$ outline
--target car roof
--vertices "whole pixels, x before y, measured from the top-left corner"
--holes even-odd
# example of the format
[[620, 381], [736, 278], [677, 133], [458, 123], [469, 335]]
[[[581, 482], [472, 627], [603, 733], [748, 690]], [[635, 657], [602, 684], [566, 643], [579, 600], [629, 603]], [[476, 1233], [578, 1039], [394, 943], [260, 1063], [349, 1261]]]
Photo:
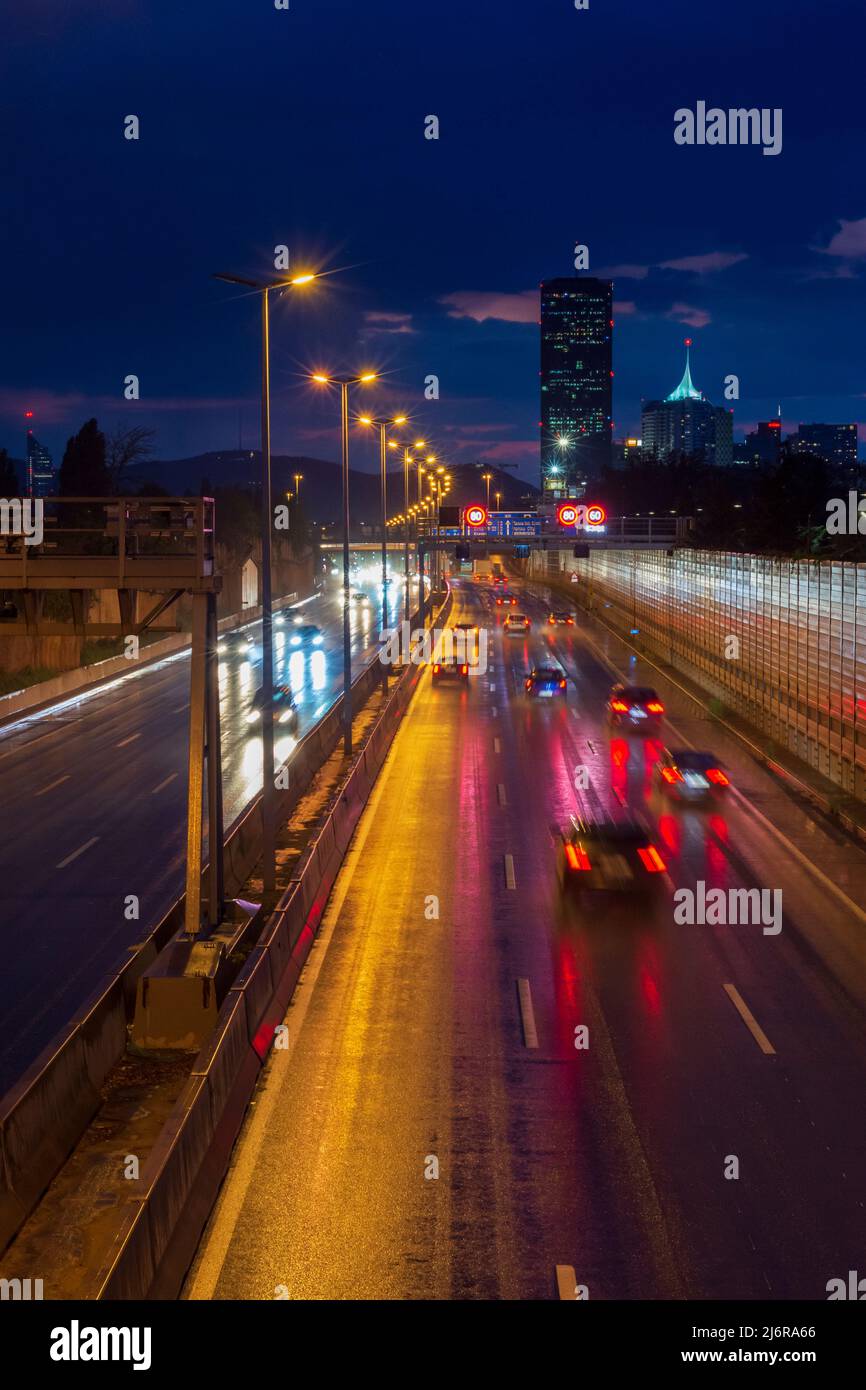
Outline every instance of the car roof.
[[614, 690], [634, 700], [641, 701], [657, 700], [657, 692], [651, 687], [644, 687], [628, 685], [617, 685]]
[[710, 752], [696, 750], [679, 749], [675, 750], [667, 750], [669, 756], [674, 764], [682, 767], [703, 769], [718, 766], [718, 759]]
[[648, 843], [648, 835], [643, 826], [634, 819], [628, 818], [617, 820], [607, 817], [600, 817], [596, 819], [572, 816], [572, 829], [576, 838], [605, 840], [625, 844]]
[[564, 674], [560, 669], [547, 666], [538, 666], [531, 669], [531, 675], [538, 677], [550, 677], [558, 679], [562, 678]]

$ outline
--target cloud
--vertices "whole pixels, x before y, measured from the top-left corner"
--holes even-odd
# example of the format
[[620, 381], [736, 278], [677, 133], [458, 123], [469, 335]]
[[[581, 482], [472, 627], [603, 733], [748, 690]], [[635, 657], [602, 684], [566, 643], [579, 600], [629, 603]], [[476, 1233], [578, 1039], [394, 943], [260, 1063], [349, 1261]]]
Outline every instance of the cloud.
[[371, 332], [395, 334], [413, 334], [417, 331], [412, 325], [412, 314], [369, 311], [365, 315], [365, 325]]
[[612, 279], [621, 279], [625, 278], [643, 280], [648, 276], [651, 267], [647, 265], [635, 264], [621, 264], [603, 268], [595, 272], [599, 278]]
[[866, 258], [866, 218], [853, 221], [839, 219], [839, 229], [825, 248], [816, 247], [812, 248], [822, 254], [852, 259]]
[[37, 432], [40, 427], [62, 425], [72, 421], [79, 424], [89, 417], [113, 416], [120, 412], [128, 413], [131, 423], [137, 423], [133, 416], [179, 412], [204, 411], [215, 411], [249, 405], [253, 398], [241, 397], [146, 397], [135, 403], [126, 402], [118, 395], [89, 395], [79, 392], [64, 393], [41, 389], [0, 388], [0, 417], [23, 420], [24, 410], [32, 410], [34, 414], [33, 425]]
[[658, 264], [659, 268], [703, 274], [711, 273], [724, 270], [749, 258], [746, 253], [730, 253], [717, 251], [670, 260]]
[[470, 318], [479, 323], [491, 319], [515, 323], [538, 324], [540, 310], [539, 291], [528, 290], [517, 294], [473, 291], [457, 292], [440, 298], [439, 302], [449, 308], [449, 318]]
[[703, 328], [711, 322], [711, 315], [706, 311], [683, 302], [675, 302], [667, 312], [665, 317], [688, 325], [694, 328]]
[[526, 460], [527, 455], [531, 455], [533, 460], [537, 462], [540, 448], [539, 438], [528, 440], [499, 441], [482, 446], [481, 459], [488, 460], [521, 461]]
[[623, 316], [633, 315], [637, 313], [637, 307], [634, 301], [627, 300], [617, 301], [615, 300], [612, 307], [615, 314]]

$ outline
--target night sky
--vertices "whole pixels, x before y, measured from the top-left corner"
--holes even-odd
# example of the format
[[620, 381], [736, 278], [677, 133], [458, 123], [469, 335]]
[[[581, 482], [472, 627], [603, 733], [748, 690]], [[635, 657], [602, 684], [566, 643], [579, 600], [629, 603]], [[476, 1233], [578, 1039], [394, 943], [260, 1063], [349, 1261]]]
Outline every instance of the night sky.
[[[22, 457], [25, 409], [58, 461], [66, 437], [93, 413], [106, 428], [122, 421], [155, 425], [162, 459], [237, 445], [257, 446], [258, 321], [256, 300], [209, 279], [214, 270], [267, 275], [276, 243], [288, 243], [294, 265], [339, 271], [320, 288], [273, 308], [274, 450], [336, 458], [336, 403], [305, 384], [305, 368], [378, 368], [389, 373], [386, 388], [363, 395], [368, 406], [408, 408], [445, 456], [518, 464], [523, 477], [538, 479], [537, 282], [572, 271], [574, 242], [589, 244], [591, 272], [615, 278], [615, 435], [637, 431], [641, 398], [670, 392], [682, 373], [682, 339], [691, 333], [695, 384], [720, 405], [725, 374], [740, 375], [734, 437], [781, 407], [786, 429], [813, 420], [865, 421], [863, 357], [866, 258], [862, 0], [658, 0], [592, 0], [584, 13], [567, 0], [293, 0], [287, 13], [262, 0], [8, 0], [3, 9], [0, 164], [3, 170], [0, 444]], [[673, 143], [674, 110], [701, 100], [718, 107], [782, 107], [784, 150], [768, 158], [757, 147], [683, 148]], [[140, 376], [142, 401], [123, 403], [123, 378]], [[426, 374], [440, 377], [441, 400], [424, 404]], [[142, 121], [138, 143], [122, 138], [128, 113]], [[428, 114], [440, 117], [440, 140], [423, 138]], [[371, 445], [361, 440], [352, 461], [362, 467]]]

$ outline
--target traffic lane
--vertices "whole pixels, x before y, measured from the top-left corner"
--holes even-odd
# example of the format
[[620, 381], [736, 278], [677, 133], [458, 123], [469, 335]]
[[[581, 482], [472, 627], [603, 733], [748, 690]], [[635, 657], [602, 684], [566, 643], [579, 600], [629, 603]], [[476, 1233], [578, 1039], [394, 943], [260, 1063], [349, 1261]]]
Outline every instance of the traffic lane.
[[[276, 1052], [220, 1200], [192, 1289], [192, 1297], [271, 1297], [278, 1282], [295, 1298], [550, 1298], [555, 1263], [568, 1262], [597, 1271], [619, 1269], [611, 1289], [627, 1281], [637, 1297], [651, 1252], [642, 1246], [641, 1191], [635, 1188], [633, 1143], [616, 1080], [584, 1066], [573, 1049], [564, 1059], [525, 1048], [516, 991], [529, 930], [524, 888], [508, 889], [502, 866], [510, 838], [492, 779], [499, 725], [492, 694], [479, 684], [432, 687], [426, 675], [392, 750], [326, 913], [326, 934], [337, 921], [298, 1032], [288, 1012], [295, 1053], [284, 1062]], [[564, 1104], [562, 1067], [580, 1078], [575, 1106]], [[285, 1152], [304, 1181], [286, 1183]], [[424, 1178], [435, 1158], [440, 1177]], [[439, 919], [426, 915], [438, 897]], [[610, 1132], [619, 1135], [612, 1158]]]
[[[800, 933], [861, 1005], [866, 1007], [866, 914], [860, 906], [866, 899], [866, 850], [810, 804], [787, 792], [784, 784], [753, 759], [744, 743], [719, 725], [673, 681], [627, 649], [624, 643], [585, 615], [576, 614], [583, 636], [574, 639], [585, 652], [587, 644], [597, 658], [605, 657], [619, 671], [637, 683], [655, 686], [667, 708], [662, 737], [669, 747], [689, 745], [714, 752], [730, 776], [734, 793], [727, 803], [726, 814], [738, 849], [756, 876], [763, 876], [766, 863], [787, 865], [787, 899], [796, 903]], [[767, 886], [783, 887], [771, 880]]]
[[[124, 698], [85, 701], [78, 721], [69, 709], [49, 720], [51, 755], [31, 765], [26, 748], [15, 740], [3, 765], [4, 799], [17, 830], [0, 848], [4, 906], [0, 938], [4, 961], [0, 1026], [0, 1088], [6, 1090], [56, 1033], [59, 1021], [71, 1017], [103, 976], [140, 942], [182, 892], [185, 844], [188, 707], [188, 665], [179, 661], [153, 674], [152, 681], [135, 680], [115, 688]], [[244, 720], [245, 706], [228, 688], [223, 694], [227, 822], [261, 786], [261, 747]], [[312, 723], [323, 694], [311, 681], [301, 696], [302, 721]], [[371, 651], [365, 626], [357, 624], [354, 639], [359, 660]], [[277, 756], [289, 756], [294, 740], [277, 732]], [[333, 672], [324, 703], [338, 695], [343, 675]]]
[[[703, 953], [705, 988], [696, 997], [714, 1000], [716, 1043], [727, 1037], [735, 1018], [717, 985], [736, 979], [762, 1019], [785, 1059], [779, 1068], [787, 1078], [779, 1100], [774, 1073], [759, 1070], [752, 1103], [765, 1111], [758, 1125], [739, 1126], [752, 1147], [756, 1134], [772, 1134], [775, 1143], [760, 1158], [763, 1177], [740, 1190], [755, 1199], [742, 1201], [749, 1237], [764, 1254], [760, 1276], [777, 1297], [818, 1297], [836, 1265], [853, 1255], [863, 1235], [861, 1208], [853, 1206], [850, 1175], [862, 1170], [865, 1138], [857, 1102], [864, 1080], [862, 1033], [858, 1018], [820, 963], [807, 952], [790, 919], [780, 937], [766, 938], [760, 928], [692, 927], [672, 931], [673, 903], [667, 902], [655, 922], [666, 930], [652, 945], [654, 957], [667, 934], [677, 945], [663, 963], [664, 998], [675, 1011], [687, 1006], [699, 978], [693, 953], [682, 950], [697, 934], [716, 958], [716, 973]], [[753, 887], [756, 880], [732, 858], [722, 815], [682, 812], [689, 833], [679, 839], [680, 816], [664, 805], [658, 822], [668, 830], [665, 852], [675, 876], [673, 885], [693, 887], [698, 875], [705, 875], [708, 886]], [[628, 974], [614, 944], [602, 935], [612, 962], [613, 992], [604, 999], [629, 1073], [642, 1078], [634, 1087], [636, 1115], [646, 1103], [646, 1078], [639, 1063], [646, 1049], [642, 1032], [633, 1033], [634, 999], [619, 999], [618, 987]], [[738, 1090], [743, 1074], [735, 1072], [725, 1132], [730, 1153], [732, 1119], [744, 1118]], [[638, 748], [638, 793], [647, 793], [643, 740], [627, 740]], [[642, 982], [652, 1002], [662, 998], [658, 974], [650, 971]], [[679, 1002], [674, 1006], [670, 977], [684, 963]], [[827, 1192], [827, 1199], [803, 1209], [802, 1191]], [[778, 1177], [779, 1157], [796, 1144], [796, 1156]], [[657, 1168], [661, 1174], [676, 1170], [675, 1155], [667, 1154]], [[701, 1016], [691, 1016], [687, 1030], [706, 1036]], [[840, 1073], [834, 1059], [845, 1057], [838, 1083], [828, 1090], [825, 1076]], [[626, 911], [621, 913], [629, 942], [635, 935]], [[526, 762], [540, 767], [540, 750], [534, 748]], [[686, 1061], [694, 1060], [694, 1046], [684, 1044]], [[763, 1296], [760, 1281], [747, 1296]], [[741, 1048], [751, 1037], [743, 1027], [740, 1038]], [[743, 1057], [747, 1070], [759, 1055]], [[522, 788], [520, 802], [524, 806], [530, 789]], [[846, 1119], [852, 1112], [859, 1116], [852, 1126]], [[548, 706], [539, 717], [551, 720]], [[714, 1081], [713, 1096], [717, 1101], [719, 1083]], [[687, 1173], [682, 1190], [689, 1193]]]

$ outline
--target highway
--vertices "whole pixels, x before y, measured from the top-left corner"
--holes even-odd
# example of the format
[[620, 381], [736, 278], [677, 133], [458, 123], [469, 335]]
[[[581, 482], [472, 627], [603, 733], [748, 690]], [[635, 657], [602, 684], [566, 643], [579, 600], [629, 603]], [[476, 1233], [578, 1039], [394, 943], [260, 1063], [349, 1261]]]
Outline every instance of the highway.
[[[827, 1281], [862, 1267], [866, 1224], [861, 1178], [866, 1160], [866, 949], [866, 854], [790, 795], [686, 695], [589, 618], [570, 628], [548, 628], [544, 598], [515, 589], [534, 626], [528, 637], [505, 636], [487, 584], [457, 583], [453, 618], [490, 627], [490, 673], [465, 687], [422, 680], [351, 846], [288, 1018], [290, 1049], [272, 1053], [184, 1293], [191, 1299], [543, 1299], [555, 1297], [555, 1266], [570, 1265], [591, 1299], [825, 1299]], [[668, 867], [656, 903], [641, 907], [603, 895], [583, 904], [564, 902], [555, 873], [554, 828], [581, 806], [646, 814]], [[711, 747], [729, 771], [733, 791], [710, 810], [682, 808], [663, 799], [650, 778], [659, 743], [609, 735], [603, 702], [618, 673], [657, 688], [666, 706], [668, 746]], [[759, 926], [677, 925], [672, 893], [700, 880], [714, 886], [782, 889], [783, 930], [766, 936]], [[553, 656], [572, 679], [566, 701], [531, 701], [522, 688], [528, 665]], [[574, 786], [578, 766], [589, 768], [589, 790]], [[588, 1028], [588, 1047], [574, 1047], [579, 1027]]]
[[[0, 945], [4, 966], [0, 988], [0, 1094], [7, 1090], [125, 952], [143, 940], [183, 890], [189, 709], [189, 652], [160, 662], [0, 729], [0, 773], [6, 834], [0, 843]], [[285, 626], [275, 628], [275, 680], [292, 684], [300, 716], [299, 736], [322, 715], [342, 690], [342, 581], [330, 574], [320, 595], [287, 612]], [[248, 707], [261, 681], [260, 623], [252, 625], [256, 642], [250, 657], [227, 650], [220, 653], [220, 695], [225, 824], [229, 825], [261, 787], [260, 727], [247, 722]], [[369, 595], [369, 603], [352, 603], [352, 650], [359, 667], [377, 653], [381, 611], [374, 555], [360, 558], [366, 574], [356, 585]], [[294, 618], [320, 626], [324, 640], [321, 648], [293, 649], [289, 635]], [[275, 727], [278, 757], [289, 756], [294, 740]], [[139, 898], [139, 920], [125, 917], [125, 901], [130, 894]]]

